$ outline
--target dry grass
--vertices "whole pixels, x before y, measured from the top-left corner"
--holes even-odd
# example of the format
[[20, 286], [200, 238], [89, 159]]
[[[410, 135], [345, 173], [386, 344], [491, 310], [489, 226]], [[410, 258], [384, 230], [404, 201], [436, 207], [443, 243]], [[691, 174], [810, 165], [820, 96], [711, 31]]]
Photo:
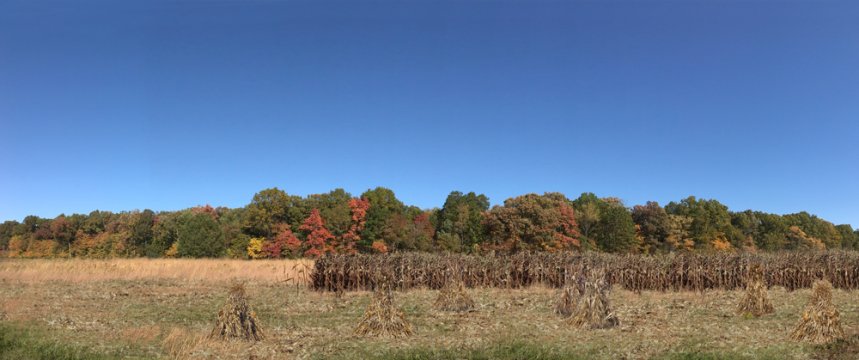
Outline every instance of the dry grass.
[[119, 336], [120, 339], [124, 339], [130, 341], [134, 341], [151, 342], [158, 338], [160, 334], [161, 330], [159, 326], [155, 325], [145, 325], [141, 326], [134, 326], [122, 329]]
[[174, 326], [163, 340], [162, 343], [163, 348], [170, 357], [177, 359], [185, 357], [193, 353], [195, 349], [199, 348], [206, 341], [204, 336], [200, 335], [195, 335], [184, 329]]
[[[7, 281], [8, 275], [0, 272], [0, 304], [4, 317], [0, 322], [9, 326], [34, 329], [47, 340], [84, 347], [95, 352], [133, 358], [232, 359], [375, 358], [392, 351], [405, 352], [420, 348], [465, 350], [486, 348], [508, 343], [511, 339], [545, 348], [561, 348], [587, 359], [626, 359], [675, 358], [672, 354], [717, 354], [708, 358], [747, 358], [806, 359], [819, 357], [822, 350], [810, 343], [791, 341], [790, 334], [812, 291], [808, 288], [790, 292], [781, 287], [770, 288], [769, 293], [776, 312], [760, 319], [735, 316], [735, 306], [743, 296], [743, 291], [667, 292], [644, 291], [639, 294], [616, 286], [607, 295], [613, 311], [621, 321], [620, 326], [594, 331], [583, 331], [552, 312], [558, 297], [558, 289], [541, 286], [518, 289], [480, 288], [468, 289], [478, 311], [462, 313], [433, 311], [432, 305], [438, 294], [437, 290], [419, 289], [396, 293], [396, 304], [413, 327], [413, 335], [407, 338], [367, 337], [353, 335], [355, 323], [362, 318], [372, 296], [370, 292], [345, 292], [339, 300], [331, 293], [296, 289], [268, 279], [247, 281], [247, 291], [259, 319], [265, 327], [266, 338], [256, 342], [210, 340], [206, 338], [217, 315], [212, 312], [227, 301], [225, 290], [235, 277], [213, 274], [209, 281], [189, 281], [174, 277], [107, 281]], [[859, 349], [859, 306], [855, 292], [832, 290], [832, 303], [841, 311], [840, 318], [846, 339], [837, 349]], [[41, 265], [37, 260], [20, 263]]]
[[194, 282], [221, 283], [225, 282], [232, 283], [252, 280], [258, 282], [287, 282], [291, 284], [307, 284], [313, 265], [313, 260], [259, 260], [255, 261], [220, 259], [114, 259], [104, 260], [82, 259], [55, 260], [45, 259], [0, 259], [0, 281], [34, 282], [51, 281], [58, 281], [75, 283], [108, 281], [175, 280]]

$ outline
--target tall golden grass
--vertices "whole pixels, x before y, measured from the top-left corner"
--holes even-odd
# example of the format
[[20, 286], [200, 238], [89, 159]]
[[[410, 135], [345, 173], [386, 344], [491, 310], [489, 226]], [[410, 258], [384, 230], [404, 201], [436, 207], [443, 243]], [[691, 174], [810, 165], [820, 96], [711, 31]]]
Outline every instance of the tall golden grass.
[[58, 281], [77, 283], [86, 282], [120, 280], [174, 280], [213, 283], [232, 283], [249, 281], [265, 283], [282, 283], [303, 285], [307, 283], [314, 264], [313, 260], [257, 260], [253, 261], [225, 259], [111, 259], [105, 260], [81, 259], [0, 259], [0, 281], [35, 282]]

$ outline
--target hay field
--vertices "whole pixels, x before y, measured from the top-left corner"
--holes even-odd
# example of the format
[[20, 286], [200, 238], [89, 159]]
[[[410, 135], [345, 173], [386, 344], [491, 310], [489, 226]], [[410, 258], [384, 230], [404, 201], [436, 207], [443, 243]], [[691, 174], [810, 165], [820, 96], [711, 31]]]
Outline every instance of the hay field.
[[[433, 309], [438, 291], [419, 288], [395, 294], [395, 301], [412, 325], [415, 334], [410, 338], [380, 339], [358, 337], [352, 334], [373, 294], [363, 291], [336, 293], [310, 291], [293, 280], [301, 277], [291, 261], [171, 260], [6, 260], [0, 261], [0, 359], [53, 356], [59, 354], [73, 358], [197, 358], [201, 359], [336, 358], [535, 358], [673, 359], [750, 358], [794, 359], [825, 358], [855, 359], [859, 346], [859, 293], [834, 289], [833, 302], [838, 307], [847, 341], [827, 346], [793, 342], [789, 337], [812, 291], [808, 289], [789, 292], [781, 288], [769, 289], [775, 313], [758, 318], [736, 316], [736, 307], [743, 295], [743, 291], [669, 292], [631, 292], [616, 287], [608, 296], [621, 325], [609, 329], [585, 330], [571, 327], [568, 322], [553, 312], [561, 290], [537, 286], [521, 289], [467, 289], [475, 302], [476, 311], [458, 314]], [[266, 338], [258, 343], [207, 340], [232, 283], [243, 281]]]
[[253, 281], [266, 283], [299, 281], [305, 283], [313, 264], [313, 260], [267, 260], [249, 261], [222, 259], [109, 259], [105, 260], [83, 259], [0, 259], [0, 281], [35, 283], [50, 281], [81, 283], [97, 281], [122, 281], [175, 280], [179, 281], [212, 283]]

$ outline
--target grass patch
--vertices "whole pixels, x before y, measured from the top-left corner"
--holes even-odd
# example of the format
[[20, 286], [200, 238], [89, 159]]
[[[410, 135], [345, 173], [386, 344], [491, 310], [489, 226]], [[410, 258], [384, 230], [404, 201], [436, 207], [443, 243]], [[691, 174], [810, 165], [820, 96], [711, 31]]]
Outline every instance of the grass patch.
[[49, 360], [72, 360], [95, 359], [112, 359], [113, 357], [92, 353], [83, 348], [46, 340], [47, 337], [34, 330], [21, 328], [6, 324], [0, 324], [0, 359], [19, 360], [42, 359]]
[[[385, 349], [380, 352], [361, 354], [359, 358], [382, 360], [427, 360], [431, 359], [448, 360], [468, 359], [473, 360], [488, 360], [495, 359], [502, 360], [509, 359], [513, 360], [526, 359], [546, 360], [565, 359], [586, 359], [590, 357], [568, 349], [520, 341], [498, 343], [479, 348], [463, 349], [420, 347], [401, 349]], [[351, 353], [336, 356], [332, 359], [341, 359], [354, 358], [357, 354]], [[318, 357], [328, 359], [333, 357]]]
[[772, 360], [780, 360], [785, 358], [785, 354], [775, 350], [767, 349], [757, 349], [753, 350], [748, 353], [741, 353], [729, 351], [691, 351], [682, 349], [669, 352], [656, 357], [654, 359], [665, 360], [718, 360], [727, 359]]

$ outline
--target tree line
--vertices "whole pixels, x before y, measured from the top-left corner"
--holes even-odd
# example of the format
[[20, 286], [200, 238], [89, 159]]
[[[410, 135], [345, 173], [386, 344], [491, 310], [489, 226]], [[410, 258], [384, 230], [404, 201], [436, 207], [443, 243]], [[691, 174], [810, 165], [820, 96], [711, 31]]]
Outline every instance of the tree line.
[[487, 195], [452, 191], [441, 208], [426, 209], [405, 205], [389, 188], [377, 187], [355, 197], [342, 189], [304, 197], [291, 195], [277, 188], [265, 189], [255, 194], [248, 205], [238, 208], [199, 206], [179, 211], [128, 211], [116, 213], [96, 210], [86, 214], [60, 215], [52, 219], [29, 215], [21, 221], [6, 221], [0, 225], [0, 250], [5, 257], [188, 257], [277, 258], [318, 257], [336, 253], [379, 253], [411, 251], [470, 253], [512, 253], [522, 251], [600, 251], [618, 253], [662, 253], [678, 251], [758, 251], [836, 249], [859, 249], [859, 231], [846, 224], [837, 225], [806, 212], [784, 215], [748, 210], [735, 213], [716, 200], [690, 197], [662, 206], [656, 202], [627, 207], [620, 199], [585, 193], [573, 200], [560, 193], [528, 194], [508, 199], [501, 205], [491, 207]]

